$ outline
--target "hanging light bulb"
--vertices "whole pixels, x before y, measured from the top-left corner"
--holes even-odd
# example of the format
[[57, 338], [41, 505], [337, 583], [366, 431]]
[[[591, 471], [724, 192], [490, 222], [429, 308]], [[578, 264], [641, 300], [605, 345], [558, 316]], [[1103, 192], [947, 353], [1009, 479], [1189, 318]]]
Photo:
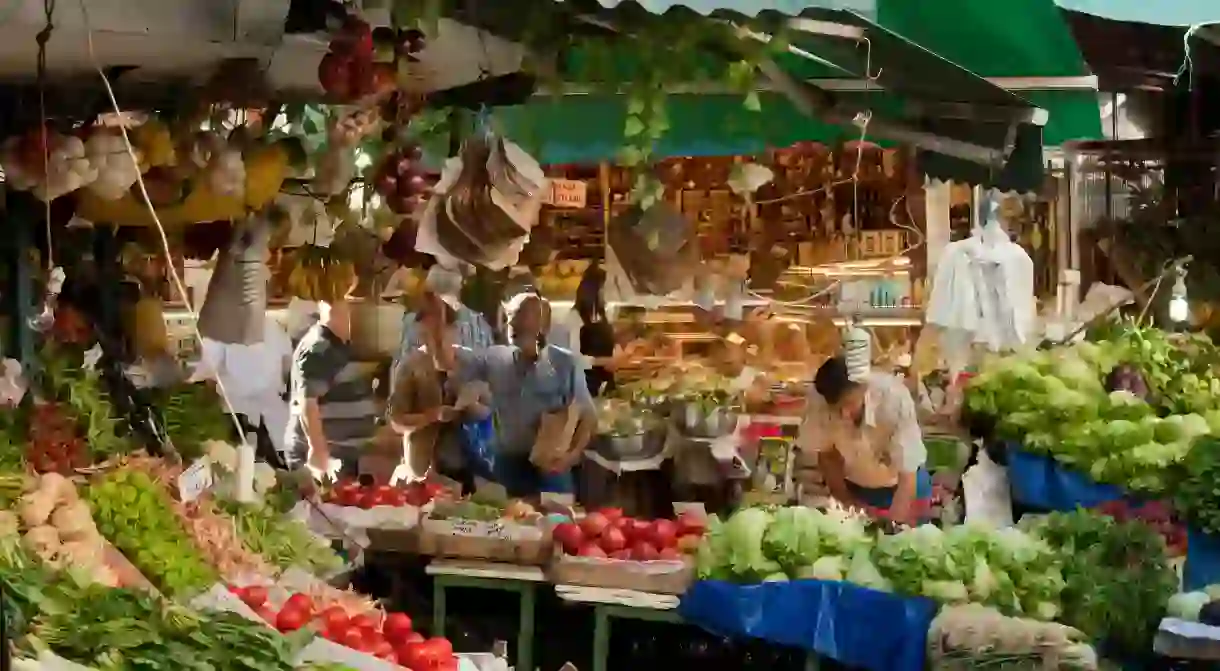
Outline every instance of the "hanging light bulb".
[[1187, 321], [1189, 317], [1189, 305], [1187, 299], [1187, 289], [1185, 283], [1186, 270], [1184, 265], [1179, 265], [1177, 269], [1177, 276], [1171, 291], [1171, 297], [1168, 307], [1168, 316], [1171, 322], [1179, 323]]

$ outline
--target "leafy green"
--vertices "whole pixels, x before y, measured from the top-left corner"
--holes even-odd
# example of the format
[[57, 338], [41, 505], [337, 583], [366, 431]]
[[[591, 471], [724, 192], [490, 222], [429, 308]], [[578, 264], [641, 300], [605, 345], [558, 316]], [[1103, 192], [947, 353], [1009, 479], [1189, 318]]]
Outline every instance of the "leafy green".
[[1057, 550], [1063, 562], [1062, 612], [1057, 621], [1080, 630], [1091, 638], [1111, 646], [1121, 654], [1146, 654], [1151, 648], [1153, 636], [1170, 598], [1176, 592], [1177, 576], [1168, 564], [1165, 544], [1160, 534], [1141, 522], [1121, 522], [1085, 510], [1070, 513], [1056, 513], [1022, 522], [1023, 526]]
[[229, 501], [223, 501], [218, 504], [235, 522], [238, 535], [245, 547], [280, 568], [301, 567], [314, 574], [326, 576], [341, 569], [344, 564], [342, 558], [327, 544], [319, 539], [302, 523], [286, 516], [267, 506], [258, 504], [245, 504]]
[[121, 468], [110, 472], [86, 488], [85, 494], [99, 532], [118, 548], [146, 576], [172, 597], [190, 597], [206, 589], [216, 581], [216, 574], [206, 562], [181, 525], [166, 492], [146, 472]]
[[1184, 474], [1174, 492], [1174, 502], [1179, 515], [1190, 525], [1206, 533], [1213, 534], [1220, 534], [1220, 439], [1209, 436], [1197, 441], [1185, 460], [1183, 469]]

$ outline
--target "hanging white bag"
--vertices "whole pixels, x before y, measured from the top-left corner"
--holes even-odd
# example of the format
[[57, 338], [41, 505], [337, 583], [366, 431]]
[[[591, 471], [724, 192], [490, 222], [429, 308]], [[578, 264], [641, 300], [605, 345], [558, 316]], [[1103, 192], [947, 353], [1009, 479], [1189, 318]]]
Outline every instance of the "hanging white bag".
[[1007, 469], [991, 460], [985, 449], [979, 449], [977, 463], [966, 470], [962, 477], [962, 484], [966, 513], [966, 522], [983, 524], [993, 528], [1000, 528], [1013, 526], [1012, 502]]

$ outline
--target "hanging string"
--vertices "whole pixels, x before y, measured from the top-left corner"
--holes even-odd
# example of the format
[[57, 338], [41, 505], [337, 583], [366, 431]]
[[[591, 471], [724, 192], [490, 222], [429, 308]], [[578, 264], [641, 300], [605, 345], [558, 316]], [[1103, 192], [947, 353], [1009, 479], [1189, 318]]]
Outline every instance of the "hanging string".
[[[43, 4], [45, 21], [43, 29], [36, 34], [36, 42], [38, 47], [37, 58], [37, 84], [39, 100], [40, 123], [39, 134], [42, 146], [44, 172], [43, 177], [44, 181], [50, 177], [49, 121], [46, 106], [47, 56], [47, 45], [54, 30], [53, 18], [57, 0], [44, 0]], [[44, 210], [47, 245], [47, 254], [46, 263], [48, 274], [54, 269], [54, 262], [51, 223], [51, 200], [48, 196], [44, 201]]]

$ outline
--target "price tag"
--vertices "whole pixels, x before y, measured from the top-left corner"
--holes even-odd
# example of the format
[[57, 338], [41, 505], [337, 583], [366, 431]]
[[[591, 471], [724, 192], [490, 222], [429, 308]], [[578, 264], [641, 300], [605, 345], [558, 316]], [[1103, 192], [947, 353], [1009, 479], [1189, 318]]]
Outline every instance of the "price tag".
[[180, 498], [181, 502], [192, 502], [213, 486], [213, 474], [210, 461], [206, 456], [196, 461], [179, 476], [178, 483]]
[[558, 207], [577, 208], [582, 208], [586, 205], [587, 193], [587, 186], [585, 182], [580, 180], [552, 179], [550, 183], [549, 198], [544, 198], [544, 203]]
[[453, 533], [457, 535], [465, 535], [504, 539], [508, 539], [512, 536], [504, 524], [497, 522], [487, 522], [471, 520], [453, 520], [452, 525]]

